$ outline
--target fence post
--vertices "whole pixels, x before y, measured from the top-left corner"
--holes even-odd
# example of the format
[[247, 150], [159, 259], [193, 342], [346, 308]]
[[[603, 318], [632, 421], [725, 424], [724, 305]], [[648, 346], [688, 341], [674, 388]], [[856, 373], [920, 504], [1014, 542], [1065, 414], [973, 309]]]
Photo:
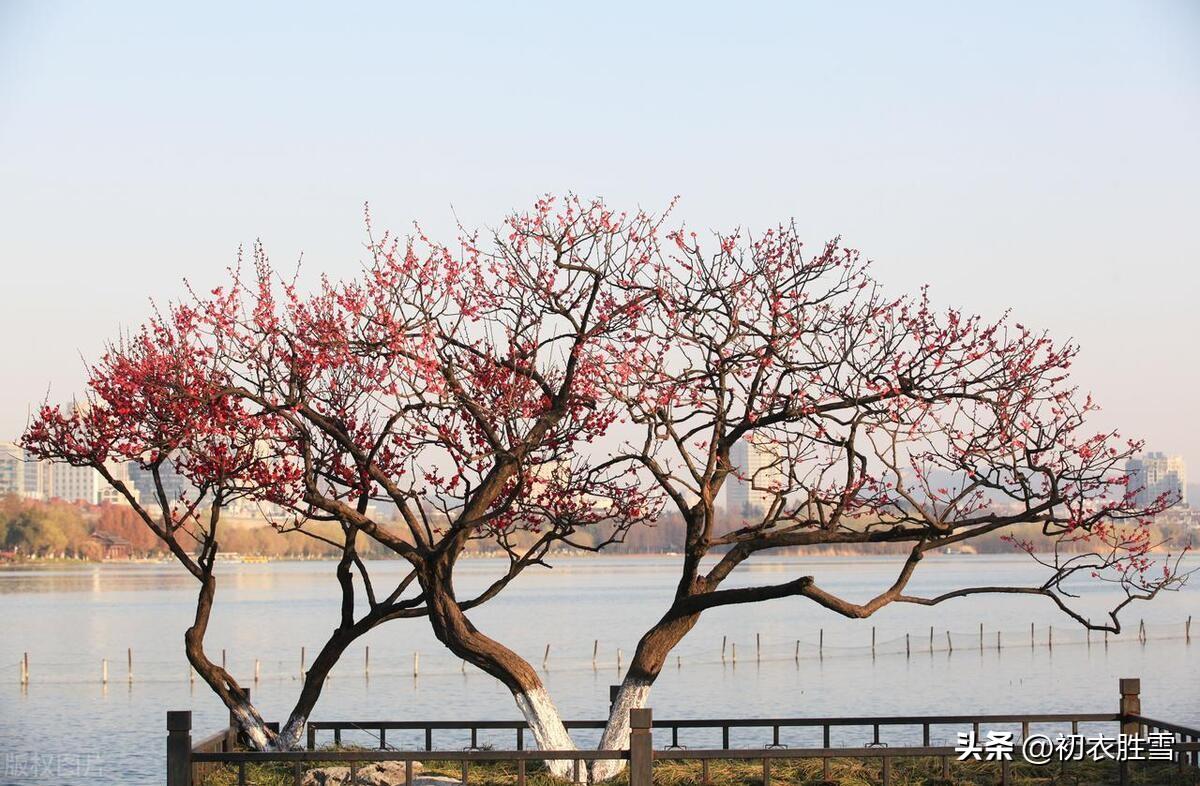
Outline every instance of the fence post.
[[635, 708], [630, 710], [630, 726], [631, 730], [629, 747], [630, 757], [629, 786], [652, 786], [653, 751], [652, 730], [652, 710], [648, 708]]
[[167, 711], [167, 739], [166, 764], [167, 773], [166, 786], [191, 786], [191, 711]]
[[1119, 712], [1121, 716], [1121, 732], [1135, 736], [1139, 734], [1139, 722], [1127, 719], [1132, 715], [1140, 715], [1141, 711], [1140, 698], [1140, 678], [1121, 678], [1119, 682], [1120, 697]]

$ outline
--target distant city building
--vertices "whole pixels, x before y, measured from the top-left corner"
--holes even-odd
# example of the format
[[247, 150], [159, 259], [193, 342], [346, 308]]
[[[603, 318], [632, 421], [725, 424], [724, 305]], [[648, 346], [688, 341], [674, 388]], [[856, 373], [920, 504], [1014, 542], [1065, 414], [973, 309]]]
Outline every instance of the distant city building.
[[249, 519], [262, 521], [286, 517], [289, 513], [282, 506], [256, 499], [240, 498], [223, 504], [223, 516], [236, 519]]
[[49, 487], [45, 497], [49, 499], [57, 499], [69, 502], [83, 502], [89, 504], [98, 504], [104, 483], [104, 481], [98, 472], [90, 467], [78, 467], [58, 462], [49, 464], [48, 471]]
[[731, 463], [740, 477], [730, 476], [726, 482], [726, 496], [727, 512], [730, 517], [754, 518], [765, 514], [775, 498], [774, 488], [781, 487], [783, 479], [778, 454], [765, 446], [755, 445], [742, 440], [732, 447], [730, 455]]
[[[40, 460], [14, 442], [0, 442], [0, 496], [15, 495], [25, 498], [45, 501], [54, 499], [91, 504], [107, 502], [120, 503], [126, 500], [102, 478], [99, 472], [90, 467], [76, 467], [65, 463]], [[126, 465], [121, 462], [111, 462], [107, 468], [114, 478], [131, 484]]]
[[[110, 462], [105, 466], [113, 479], [122, 482], [129, 491], [135, 502], [142, 498], [134, 483], [130, 470], [131, 464], [126, 462]], [[97, 502], [107, 504], [123, 504], [127, 502], [126, 497], [102, 478], [100, 485]]]
[[[125, 465], [127, 474], [140, 499], [148, 504], [157, 504], [158, 498], [158, 492], [153, 474], [133, 461]], [[160, 465], [159, 478], [168, 502], [173, 503], [192, 488], [186, 478], [177, 472], [173, 463], [167, 460]]]
[[49, 466], [27, 453], [20, 445], [13, 442], [0, 442], [0, 496], [13, 495], [31, 499], [43, 499], [47, 492], [46, 472]]
[[1163, 495], [1167, 495], [1167, 501], [1187, 505], [1187, 481], [1186, 464], [1181, 456], [1168, 456], [1160, 452], [1151, 452], [1142, 457], [1129, 459], [1126, 463], [1125, 471], [1129, 478], [1129, 488], [1135, 491], [1134, 502], [1140, 506], [1148, 506]]

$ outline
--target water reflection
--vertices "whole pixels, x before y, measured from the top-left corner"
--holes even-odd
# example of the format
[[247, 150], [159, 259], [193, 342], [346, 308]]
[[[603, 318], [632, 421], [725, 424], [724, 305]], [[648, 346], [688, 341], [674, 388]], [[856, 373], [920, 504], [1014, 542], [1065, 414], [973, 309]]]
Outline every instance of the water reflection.
[[[677, 650], [652, 696], [658, 716], [880, 714], [994, 711], [1112, 711], [1119, 676], [1141, 676], [1147, 713], [1200, 723], [1200, 677], [1192, 664], [1199, 641], [1184, 641], [1184, 619], [1197, 611], [1196, 590], [1189, 588], [1131, 609], [1132, 635], [1088, 638], [1041, 597], [956, 601], [937, 607], [891, 606], [869, 621], [846, 621], [800, 598], [711, 611]], [[201, 732], [221, 724], [226, 712], [202, 683], [190, 682], [181, 637], [194, 609], [196, 582], [172, 564], [110, 565], [0, 571], [0, 739], [0, 751], [53, 751], [94, 739], [108, 769], [102, 782], [157, 783], [161, 769], [161, 727], [166, 709], [193, 709]], [[675, 560], [664, 556], [562, 560], [554, 570], [532, 572], [470, 617], [538, 666], [548, 643], [552, 649], [543, 675], [560, 709], [571, 716], [597, 716], [607, 704], [608, 685], [618, 679], [617, 651], [627, 663], [640, 631], [657, 618], [673, 590]], [[230, 670], [252, 688], [267, 715], [281, 717], [296, 698], [301, 646], [311, 655], [336, 624], [338, 608], [332, 562], [220, 565], [218, 598], [207, 646], [216, 659], [224, 649]], [[511, 699], [500, 685], [452, 657], [434, 640], [424, 619], [388, 623], [356, 643], [334, 671], [316, 715], [321, 718], [388, 717], [399, 718], [516, 717]], [[899, 558], [792, 558], [765, 561], [739, 577], [737, 584], [779, 581], [783, 576], [812, 575], [828, 589], [861, 601], [892, 581]], [[1020, 557], [958, 557], [929, 558], [913, 583], [913, 592], [934, 593], [974, 583], [1031, 583], [1043, 574]], [[505, 565], [499, 560], [467, 560], [460, 570], [460, 591], [466, 594], [484, 587]], [[371, 566], [378, 587], [402, 579], [406, 564], [382, 561]], [[1110, 588], [1092, 588], [1082, 602], [1098, 611], [1116, 597]], [[21, 688], [16, 664], [26, 650], [31, 656], [31, 685]], [[1135, 634], [1143, 617], [1152, 638], [1142, 645]], [[128, 648], [133, 652], [134, 681], [125, 675]], [[107, 687], [99, 681], [104, 657], [111, 668]], [[420, 677], [412, 676], [413, 652], [420, 652]], [[370, 678], [364, 675], [365, 646], [370, 646]], [[738, 650], [720, 658], [723, 639]], [[1002, 651], [993, 647], [995, 632], [1003, 632]], [[931, 627], [937, 648], [928, 652]]]

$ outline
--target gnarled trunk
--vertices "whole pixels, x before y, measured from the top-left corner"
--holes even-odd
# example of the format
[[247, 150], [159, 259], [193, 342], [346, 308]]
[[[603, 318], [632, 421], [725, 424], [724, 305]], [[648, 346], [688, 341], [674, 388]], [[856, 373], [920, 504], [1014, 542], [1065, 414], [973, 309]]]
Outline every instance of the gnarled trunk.
[[[672, 609], [642, 637], [615, 699], [599, 744], [599, 750], [628, 750], [630, 738], [630, 710], [645, 708], [653, 684], [659, 675], [670, 652], [694, 626], [699, 618], [699, 614], [680, 615]], [[598, 782], [612, 778], [621, 773], [626, 766], [623, 760], [596, 761], [591, 768], [593, 781]]]
[[210, 570], [202, 576], [194, 621], [185, 633], [185, 648], [188, 659], [194, 669], [229, 709], [232, 718], [251, 745], [257, 750], [269, 750], [276, 746], [276, 736], [266, 725], [261, 715], [249, 700], [246, 692], [227, 670], [213, 663], [206, 655], [204, 648], [204, 638], [211, 613], [216, 581]]
[[[463, 613], [447, 583], [427, 574], [421, 577], [427, 600], [430, 620], [436, 637], [456, 655], [501, 681], [511, 692], [528, 725], [534, 739], [541, 750], [577, 750], [576, 745], [569, 735], [558, 711], [533, 667], [516, 653], [479, 631]], [[546, 765], [553, 775], [560, 778], [572, 778], [574, 763], [567, 760], [547, 760]], [[581, 775], [586, 771], [580, 766]]]
[[287, 721], [281, 728], [275, 744], [279, 750], [289, 750], [298, 748], [308, 719], [320, 695], [329, 673], [336, 664], [349, 644], [371, 627], [367, 626], [362, 630], [338, 628], [326, 642], [306, 673], [301, 691]]

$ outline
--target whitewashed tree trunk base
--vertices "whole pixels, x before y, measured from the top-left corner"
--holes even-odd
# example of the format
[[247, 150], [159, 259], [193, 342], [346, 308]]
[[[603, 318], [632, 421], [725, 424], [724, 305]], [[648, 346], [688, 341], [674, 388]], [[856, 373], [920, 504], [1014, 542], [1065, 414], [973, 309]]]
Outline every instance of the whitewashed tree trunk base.
[[261, 720], [256, 718], [248, 703], [242, 702], [232, 708], [233, 717], [237, 722], [237, 726], [245, 736], [254, 750], [263, 751], [274, 749], [274, 745], [270, 740], [265, 725]]
[[302, 718], [292, 717], [278, 736], [276, 744], [278, 749], [284, 751], [298, 749], [307, 718]]
[[[569, 735], [558, 711], [546, 691], [540, 687], [532, 690], [514, 694], [514, 698], [527, 723], [537, 745], [540, 750], [577, 750], [577, 746]], [[546, 765], [552, 776], [564, 779], [572, 779], [575, 767], [573, 761], [563, 760], [546, 760]], [[581, 779], [586, 775], [586, 768], [581, 764], [579, 769]]]
[[[598, 750], [625, 750], [629, 749], [630, 733], [630, 724], [629, 713], [631, 709], [640, 709], [646, 706], [652, 685], [646, 681], [626, 679], [622, 684], [615, 699], [609, 719], [601, 738]], [[594, 782], [599, 782], [615, 777], [624, 771], [626, 764], [624, 760], [596, 761], [592, 768], [592, 777]]]

